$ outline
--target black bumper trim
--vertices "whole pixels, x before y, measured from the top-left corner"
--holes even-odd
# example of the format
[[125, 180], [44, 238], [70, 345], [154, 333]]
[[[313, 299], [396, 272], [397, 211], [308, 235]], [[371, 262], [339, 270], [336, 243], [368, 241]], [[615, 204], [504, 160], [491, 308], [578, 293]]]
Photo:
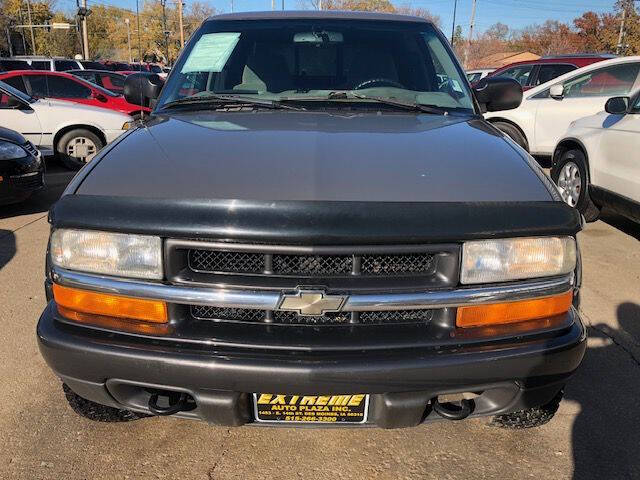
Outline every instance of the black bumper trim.
[[[199, 408], [184, 415], [226, 425], [241, 425], [251, 420], [247, 409], [248, 394], [252, 392], [311, 394], [373, 393], [371, 422], [387, 428], [413, 425], [433, 418], [426, 404], [432, 396], [457, 392], [486, 391], [484, 405], [474, 415], [487, 415], [541, 404], [553, 397], [581, 362], [586, 346], [586, 330], [577, 316], [574, 324], [554, 337], [520, 344], [503, 345], [498, 348], [467, 348], [452, 352], [438, 352], [318, 356], [275, 354], [197, 353], [178, 348], [170, 352], [156, 345], [136, 349], [70, 332], [55, 321], [48, 307], [38, 323], [38, 340], [41, 353], [51, 368], [81, 396], [100, 403], [144, 411], [144, 387], [149, 386], [190, 393], [196, 400]], [[119, 385], [133, 385], [128, 395], [123, 393]], [[525, 387], [533, 377], [536, 388]]]

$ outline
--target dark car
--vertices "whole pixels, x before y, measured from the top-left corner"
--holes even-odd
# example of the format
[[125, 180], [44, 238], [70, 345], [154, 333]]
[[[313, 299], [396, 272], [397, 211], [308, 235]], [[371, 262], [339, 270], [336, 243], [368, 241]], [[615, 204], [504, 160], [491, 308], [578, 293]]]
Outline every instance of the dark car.
[[20, 134], [4, 127], [0, 127], [0, 205], [16, 203], [26, 200], [36, 191], [44, 187], [44, 174], [45, 168], [40, 153], [34, 145], [29, 142]]
[[66, 73], [74, 75], [104, 88], [118, 95], [122, 95], [124, 91], [124, 83], [126, 76], [122, 74], [115, 72], [103, 70], [86, 69], [84, 70], [71, 70]]
[[580, 214], [566, 204], [534, 160], [481, 118], [481, 111], [516, 108], [523, 96], [519, 83], [503, 78], [483, 80], [473, 93], [445, 37], [433, 24], [421, 18], [385, 14], [323, 11], [230, 14], [211, 17], [194, 33], [164, 87], [156, 74], [138, 73], [126, 78], [125, 98], [157, 102], [149, 124], [126, 132], [80, 171], [49, 215], [52, 231], [47, 258], [47, 305], [36, 329], [42, 356], [62, 381], [67, 398], [76, 412], [94, 420], [128, 420], [151, 414], [195, 418], [222, 425], [320, 423], [347, 426], [407, 427], [439, 419], [459, 420], [471, 416], [494, 416], [498, 425], [527, 428], [548, 422], [557, 409], [566, 382], [582, 361], [587, 333], [578, 313], [580, 267], [575, 236], [581, 228]]
[[17, 70], [27, 70], [32, 68], [27, 61], [23, 60], [17, 60], [4, 58], [0, 58], [0, 72], [7, 72]]
[[564, 74], [585, 66], [615, 57], [614, 55], [606, 54], [579, 54], [575, 55], [564, 55], [544, 57], [537, 60], [518, 62], [499, 68], [487, 76], [493, 77], [503, 76], [517, 80], [522, 86], [525, 91], [554, 79]]

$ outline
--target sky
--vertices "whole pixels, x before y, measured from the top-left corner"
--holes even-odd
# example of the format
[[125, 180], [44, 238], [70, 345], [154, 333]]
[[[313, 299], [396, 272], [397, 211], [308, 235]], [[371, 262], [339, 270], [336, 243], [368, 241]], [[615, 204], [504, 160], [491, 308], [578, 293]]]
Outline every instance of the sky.
[[[586, 11], [611, 12], [616, 0], [476, 0], [476, 24], [474, 33], [480, 33], [497, 22], [506, 23], [511, 29], [519, 29], [535, 23], [541, 24], [548, 19], [569, 22]], [[441, 18], [441, 27], [446, 36], [450, 36], [452, 27], [454, 0], [390, 0], [397, 6], [408, 5], [427, 9]], [[229, 12], [233, 1], [235, 11], [255, 11], [271, 9], [271, 0], [202, 0], [213, 6], [217, 11]], [[468, 35], [471, 11], [472, 0], [457, 0], [456, 25], [461, 25], [465, 36]], [[135, 0], [88, 0], [88, 4], [107, 4], [135, 10]], [[285, 9], [299, 9], [305, 0], [285, 0]], [[66, 10], [74, 10], [75, 0], [58, 0], [57, 5]], [[281, 0], [276, 0], [277, 9], [281, 7]], [[183, 0], [187, 3], [191, 0]]]

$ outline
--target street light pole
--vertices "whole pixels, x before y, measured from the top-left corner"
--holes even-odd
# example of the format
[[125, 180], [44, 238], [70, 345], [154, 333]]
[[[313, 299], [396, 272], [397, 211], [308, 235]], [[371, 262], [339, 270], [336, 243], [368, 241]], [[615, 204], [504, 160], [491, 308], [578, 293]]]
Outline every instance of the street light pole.
[[141, 42], [140, 21], [139, 10], [139, 0], [136, 0], [136, 8], [137, 26], [138, 48], [138, 61], [142, 62], [141, 61], [142, 57]]
[[27, 0], [28, 20], [29, 21], [30, 33], [32, 43], [32, 47], [33, 55], [37, 55], [36, 49], [35, 38], [33, 27], [33, 24], [31, 14], [31, 4], [30, 0]]
[[129, 18], [125, 18], [125, 23], [127, 27], [128, 50], [128, 60], [130, 64], [132, 62], [131, 51], [131, 46], [130, 27], [130, 22]]
[[85, 60], [89, 60], [89, 48], [88, 41], [87, 20], [87, 16], [88, 12], [87, 5], [87, 0], [82, 0], [82, 5], [84, 9], [85, 14], [81, 17], [82, 25], [83, 46], [84, 58]]
[[163, 31], [166, 57], [165, 58], [166, 64], [169, 64], [169, 49], [168, 40], [169, 32], [167, 31], [166, 18], [166, 12], [165, 8], [166, 4], [166, 0], [161, 0], [163, 19]]
[[454, 41], [456, 22], [457, 4], [457, 0], [454, 0], [453, 20], [452, 27], [451, 38], [451, 42], [452, 48], [454, 45]]

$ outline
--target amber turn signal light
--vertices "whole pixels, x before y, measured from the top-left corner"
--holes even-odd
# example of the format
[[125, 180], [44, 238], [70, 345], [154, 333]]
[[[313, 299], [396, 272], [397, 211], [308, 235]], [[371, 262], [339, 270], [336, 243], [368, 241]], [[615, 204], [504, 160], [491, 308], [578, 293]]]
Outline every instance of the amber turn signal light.
[[148, 300], [101, 293], [66, 287], [55, 284], [53, 286], [54, 299], [62, 316], [74, 321], [122, 330], [133, 331], [141, 333], [166, 333], [168, 322], [167, 306], [165, 302], [157, 300]]
[[495, 304], [487, 304], [472, 306], [458, 307], [457, 311], [456, 326], [460, 328], [469, 328], [495, 325], [510, 324], [551, 317], [567, 312], [571, 306], [574, 292], [570, 291], [560, 295], [543, 298]]

